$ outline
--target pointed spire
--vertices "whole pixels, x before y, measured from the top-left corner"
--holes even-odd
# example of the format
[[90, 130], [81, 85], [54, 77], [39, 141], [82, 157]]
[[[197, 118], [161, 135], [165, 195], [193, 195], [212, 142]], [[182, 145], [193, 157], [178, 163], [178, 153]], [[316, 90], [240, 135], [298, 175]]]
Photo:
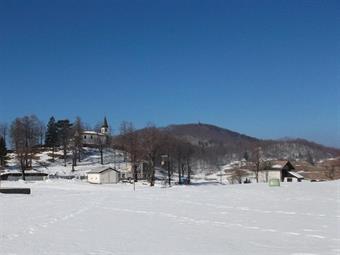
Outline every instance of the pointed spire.
[[102, 127], [107, 128], [108, 128], [108, 125], [107, 120], [105, 115], [103, 125]]

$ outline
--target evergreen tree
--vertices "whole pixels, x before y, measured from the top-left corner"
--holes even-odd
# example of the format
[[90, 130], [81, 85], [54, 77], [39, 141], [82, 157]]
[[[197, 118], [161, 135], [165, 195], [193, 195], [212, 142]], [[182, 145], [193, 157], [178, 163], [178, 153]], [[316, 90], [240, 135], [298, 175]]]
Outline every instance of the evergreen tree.
[[0, 166], [5, 166], [6, 162], [6, 159], [7, 151], [5, 139], [1, 136], [0, 137]]
[[57, 125], [55, 121], [55, 118], [52, 116], [49, 121], [47, 127], [47, 129], [45, 137], [45, 146], [52, 148], [52, 156], [54, 162], [55, 156], [54, 157], [55, 149], [58, 145], [58, 134]]
[[247, 151], [245, 151], [243, 155], [243, 160], [244, 158], [247, 162], [249, 159], [249, 155]]
[[68, 147], [69, 147], [72, 135], [72, 131], [71, 127], [72, 125], [68, 119], [64, 119], [66, 120], [61, 120], [57, 121], [56, 126], [57, 128], [58, 142], [62, 147], [63, 151], [64, 163], [65, 168], [66, 166], [67, 155]]

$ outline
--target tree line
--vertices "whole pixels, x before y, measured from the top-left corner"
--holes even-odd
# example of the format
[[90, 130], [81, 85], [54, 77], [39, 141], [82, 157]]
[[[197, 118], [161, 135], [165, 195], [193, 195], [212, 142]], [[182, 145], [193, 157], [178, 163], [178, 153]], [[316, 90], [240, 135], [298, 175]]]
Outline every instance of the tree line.
[[[179, 138], [164, 130], [157, 128], [154, 124], [149, 124], [142, 129], [137, 130], [132, 122], [123, 121], [118, 129], [120, 131], [114, 136], [109, 133], [98, 137], [91, 146], [97, 148], [100, 155], [100, 163], [104, 165], [104, 159], [103, 155], [104, 149], [109, 148], [122, 151], [125, 155], [126, 160], [131, 163], [132, 179], [136, 182], [140, 177], [140, 166], [145, 165], [144, 173], [151, 186], [155, 185], [157, 167], [161, 167], [163, 178], [170, 186], [175, 172], [177, 178], [176, 182], [180, 184], [191, 182], [193, 165], [202, 164], [207, 162], [211, 170], [219, 171], [222, 182], [223, 167], [226, 163], [223, 156], [219, 152], [218, 148], [212, 147], [203, 142], [199, 142], [198, 145], [194, 145], [183, 138]], [[7, 156], [7, 141], [9, 140], [18, 161], [24, 180], [25, 178], [25, 170], [32, 169], [32, 164], [35, 154], [43, 150], [49, 150], [51, 158], [50, 161], [54, 162], [56, 157], [56, 151], [62, 151], [62, 155], [57, 154], [59, 158], [63, 159], [63, 164], [66, 168], [68, 162], [72, 164], [72, 171], [82, 159], [84, 150], [84, 145], [83, 133], [86, 128], [80, 117], [78, 117], [72, 122], [68, 119], [57, 120], [52, 116], [46, 125], [34, 115], [17, 117], [10, 125], [0, 124], [0, 167], [5, 167]], [[258, 147], [252, 152], [245, 152], [243, 158], [254, 163], [251, 168], [258, 182], [259, 172], [263, 170], [265, 166], [262, 159], [262, 153]], [[241, 182], [244, 171], [236, 170], [233, 177], [237, 182]], [[95, 131], [99, 132], [101, 124], [95, 126]]]
[[[146, 165], [146, 177], [152, 187], [155, 183], [156, 177], [156, 167], [161, 167], [166, 171], [167, 181], [170, 186], [172, 177], [175, 172], [178, 174], [178, 183], [190, 182], [192, 169], [192, 160], [195, 154], [195, 147], [189, 143], [160, 130], [155, 126], [150, 124], [140, 130], [136, 130], [132, 122], [123, 121], [119, 128], [119, 133], [114, 136], [109, 133], [105, 135], [105, 140], [101, 135], [92, 146], [98, 149], [100, 156], [100, 163], [104, 164], [103, 152], [105, 148], [119, 149], [124, 152], [127, 160], [131, 163], [133, 180], [138, 181], [139, 172], [139, 167], [142, 163]], [[9, 140], [18, 162], [24, 179], [26, 170], [32, 169], [32, 163], [35, 155], [42, 150], [50, 150], [51, 161], [54, 162], [56, 157], [56, 151], [62, 151], [62, 156], [58, 155], [58, 157], [63, 159], [64, 167], [71, 159], [72, 169], [81, 161], [84, 147], [83, 134], [85, 126], [78, 116], [73, 123], [67, 119], [57, 120], [52, 116], [46, 125], [35, 115], [17, 117], [10, 125], [0, 124], [0, 160], [1, 166], [5, 166], [6, 162], [6, 155], [8, 151], [6, 143]], [[97, 125], [95, 129], [99, 131], [101, 125]]]

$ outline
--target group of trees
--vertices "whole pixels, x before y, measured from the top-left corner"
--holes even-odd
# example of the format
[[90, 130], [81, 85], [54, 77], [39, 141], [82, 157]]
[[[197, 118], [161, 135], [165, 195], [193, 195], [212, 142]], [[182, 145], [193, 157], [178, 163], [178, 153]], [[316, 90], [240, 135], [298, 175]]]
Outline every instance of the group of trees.
[[178, 174], [178, 182], [179, 184], [183, 183], [185, 172], [187, 175], [186, 181], [190, 183], [191, 173], [191, 162], [195, 152], [194, 146], [167, 133], [160, 130], [153, 125], [149, 125], [143, 129], [137, 131], [131, 122], [122, 122], [120, 129], [120, 133], [116, 138], [114, 142], [116, 146], [126, 152], [131, 163], [134, 181], [138, 181], [138, 167], [141, 163], [146, 162], [148, 167], [146, 176], [152, 187], [155, 183], [156, 166], [163, 166], [163, 169], [167, 171], [167, 181], [170, 186], [172, 177], [175, 170]]
[[[151, 186], [155, 185], [156, 175], [156, 168], [161, 166], [169, 186], [175, 172], [177, 176], [179, 184], [185, 183], [190, 183], [192, 174], [193, 162], [198, 160], [203, 157], [207, 150], [207, 146], [196, 146], [182, 138], [178, 138], [166, 131], [160, 129], [151, 124], [140, 130], [136, 130], [132, 122], [122, 122], [120, 126], [120, 133], [112, 139], [108, 134], [104, 139], [99, 136], [95, 144], [101, 154], [100, 161], [103, 165], [103, 149], [109, 147], [116, 149], [121, 149], [125, 154], [132, 167], [132, 175], [134, 182], [138, 181], [139, 171], [139, 166], [143, 164], [147, 166], [144, 170], [144, 175], [149, 181]], [[64, 162], [65, 167], [69, 158], [72, 163], [72, 170], [81, 161], [83, 148], [83, 137], [84, 125], [79, 117], [72, 123], [69, 119], [56, 120], [53, 116], [49, 120], [47, 126], [34, 115], [14, 119], [9, 128], [5, 125], [0, 125], [0, 162], [2, 166], [5, 164], [7, 150], [6, 145], [6, 137], [8, 129], [11, 140], [13, 150], [14, 149], [24, 177], [26, 170], [31, 168], [34, 155], [43, 147], [51, 149], [51, 161], [55, 161], [56, 153], [57, 150], [62, 150], [63, 154], [61, 157]], [[254, 159], [254, 172], [257, 179], [258, 173], [261, 169], [260, 151], [251, 154]], [[215, 156], [218, 167], [222, 166], [218, 153], [211, 152]], [[242, 174], [239, 170], [238, 177]]]
[[6, 141], [7, 133], [7, 128], [8, 130], [7, 124], [1, 123], [0, 124], [0, 167], [4, 167], [6, 163], [7, 149]]
[[[64, 166], [66, 166], [68, 157], [67, 155], [71, 152], [72, 156], [72, 165], [73, 169], [81, 159], [81, 154], [83, 146], [82, 133], [84, 129], [84, 125], [79, 117], [77, 117], [73, 124], [68, 119], [58, 120], [56, 121], [54, 117], [51, 117], [46, 128], [45, 124], [34, 115], [17, 118], [12, 122], [9, 128], [4, 124], [0, 124], [0, 167], [5, 165], [7, 150], [6, 143], [7, 131], [9, 131], [9, 136], [12, 146], [15, 151], [23, 176], [25, 180], [25, 170], [32, 168], [32, 162], [35, 154], [43, 147], [50, 148], [52, 152], [52, 161], [55, 161], [55, 153], [57, 149], [62, 149], [63, 152]], [[98, 146], [101, 153], [105, 145], [102, 141]], [[103, 157], [101, 157], [101, 162], [103, 165]]]
[[[105, 148], [120, 149], [125, 153], [125, 157], [132, 165], [132, 177], [135, 183], [139, 179], [141, 165], [147, 166], [142, 174], [149, 180], [151, 187], [155, 184], [157, 168], [161, 166], [160, 172], [164, 175], [169, 187], [175, 172], [179, 183], [190, 183], [193, 167], [193, 163], [198, 164], [205, 162], [211, 170], [219, 171], [221, 178], [225, 175], [223, 167], [226, 163], [224, 150], [217, 146], [212, 146], [206, 141], [200, 141], [195, 145], [184, 138], [178, 138], [166, 129], [160, 129], [151, 124], [142, 129], [136, 130], [132, 122], [121, 122], [118, 135], [112, 137], [108, 134], [98, 135], [93, 145], [100, 152], [100, 163], [104, 164], [103, 152]], [[84, 124], [78, 116], [73, 123], [67, 119], [56, 120], [53, 116], [49, 120], [47, 126], [34, 115], [17, 118], [9, 125], [0, 123], [0, 167], [5, 166], [7, 154], [7, 138], [10, 138], [12, 147], [15, 151], [24, 179], [26, 170], [32, 168], [32, 163], [35, 154], [43, 148], [51, 149], [51, 161], [55, 161], [56, 151], [62, 150], [63, 155], [58, 157], [63, 159], [64, 167], [70, 159], [72, 163], [72, 171], [82, 159], [83, 151], [83, 142]], [[267, 167], [266, 163], [263, 159], [263, 153], [259, 145], [244, 153], [243, 157], [248, 163], [248, 170], [252, 171], [257, 182], [259, 181], [259, 173]], [[235, 169], [232, 179], [240, 184], [247, 173], [243, 168]], [[330, 178], [334, 178], [335, 172], [334, 168], [330, 168], [327, 173]], [[98, 132], [102, 126], [100, 124], [95, 127]], [[107, 127], [106, 118], [103, 125]]]
[[12, 144], [15, 149], [18, 161], [19, 161], [20, 165], [23, 175], [23, 179], [25, 179], [25, 170], [32, 167], [32, 163], [33, 157], [40, 144], [42, 135], [41, 131], [43, 124], [34, 114], [30, 116], [25, 116], [21, 118], [16, 118], [12, 123], [10, 127], [10, 133]]

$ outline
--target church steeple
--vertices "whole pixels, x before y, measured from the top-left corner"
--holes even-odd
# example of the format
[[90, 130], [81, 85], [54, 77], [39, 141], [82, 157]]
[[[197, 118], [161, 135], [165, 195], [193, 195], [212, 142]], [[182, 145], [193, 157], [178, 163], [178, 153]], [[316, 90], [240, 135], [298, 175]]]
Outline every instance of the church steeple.
[[103, 125], [102, 127], [108, 128], [108, 125], [107, 120], [105, 115]]
[[102, 126], [101, 129], [101, 133], [103, 134], [107, 134], [108, 132], [108, 128], [109, 128], [108, 124], [107, 119], [108, 118], [104, 117], [104, 121]]

